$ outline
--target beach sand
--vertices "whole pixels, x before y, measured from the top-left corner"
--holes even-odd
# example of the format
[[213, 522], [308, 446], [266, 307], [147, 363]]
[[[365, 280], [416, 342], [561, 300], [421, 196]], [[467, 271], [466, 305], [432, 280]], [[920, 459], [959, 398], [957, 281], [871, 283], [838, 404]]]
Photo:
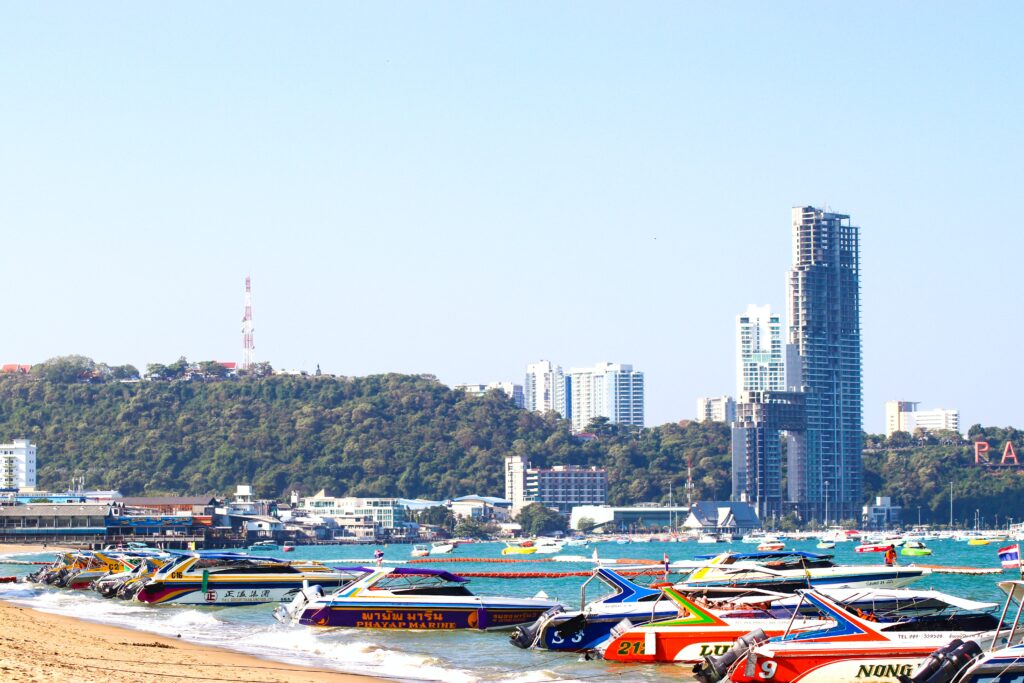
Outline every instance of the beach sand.
[[22, 544], [0, 543], [0, 556], [11, 554], [34, 553], [54, 553], [73, 549], [61, 546], [49, 546], [45, 547], [41, 544], [30, 545]]
[[380, 683], [381, 679], [305, 668], [150, 634], [45, 613], [0, 601], [0, 679], [6, 683], [65, 681], [80, 683], [139, 683], [180, 679], [199, 681], [233, 681], [307, 683], [330, 681], [334, 683]]

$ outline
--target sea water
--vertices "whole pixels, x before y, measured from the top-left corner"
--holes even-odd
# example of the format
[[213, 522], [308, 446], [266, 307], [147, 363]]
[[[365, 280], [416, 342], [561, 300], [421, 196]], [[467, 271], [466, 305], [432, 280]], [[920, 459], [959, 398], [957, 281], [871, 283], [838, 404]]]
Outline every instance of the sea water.
[[[315, 667], [415, 681], [535, 683], [612, 680], [663, 683], [688, 679], [692, 665], [637, 665], [585, 660], [577, 653], [520, 650], [508, 642], [508, 632], [457, 631], [453, 632], [355, 629], [331, 629], [279, 624], [271, 615], [274, 605], [221, 607], [152, 606], [102, 597], [92, 591], [71, 591], [20, 583], [0, 585], [0, 598], [45, 611], [231, 649], [274, 660]], [[672, 562], [727, 550], [750, 552], [756, 547], [742, 544], [650, 543], [620, 544], [601, 541], [586, 548], [566, 548], [567, 552], [589, 556], [595, 548], [603, 559], [624, 558], [660, 561], [665, 553]], [[541, 591], [572, 609], [579, 609], [582, 576], [565, 578], [519, 579], [474, 578], [469, 584], [474, 593], [530, 597]], [[920, 563], [953, 566], [998, 567], [997, 544], [970, 546], [964, 542], [941, 540], [927, 543], [935, 551], [931, 557], [900, 557], [900, 564]], [[934, 574], [914, 584], [912, 588], [931, 588], [970, 599], [1002, 603], [1003, 597], [995, 582], [1016, 577], [1016, 572], [999, 575], [978, 576]], [[421, 566], [458, 572], [545, 572], [588, 571], [593, 562], [528, 562], [516, 563], [432, 562]], [[374, 546], [300, 546], [293, 553], [267, 552], [266, 556], [320, 560], [338, 566], [370, 564]], [[460, 545], [453, 553], [437, 558], [501, 558], [502, 543], [475, 543]], [[881, 553], [855, 554], [855, 543], [839, 543], [830, 553], [842, 564], [883, 564]], [[410, 560], [411, 545], [380, 546], [389, 562]], [[816, 552], [815, 540], [787, 542], [787, 548]], [[29, 573], [32, 567], [0, 565], [0, 575]], [[18, 555], [18, 560], [49, 559], [48, 555]], [[587, 599], [599, 597], [600, 590], [592, 585]], [[537, 560], [552, 556], [526, 555], [516, 559]]]

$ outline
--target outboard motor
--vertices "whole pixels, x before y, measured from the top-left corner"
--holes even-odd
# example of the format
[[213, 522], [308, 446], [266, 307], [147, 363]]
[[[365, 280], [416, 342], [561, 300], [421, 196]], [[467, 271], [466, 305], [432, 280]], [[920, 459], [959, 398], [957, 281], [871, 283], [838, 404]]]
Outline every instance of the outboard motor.
[[757, 629], [739, 638], [731, 648], [720, 656], [706, 656], [704, 662], [694, 666], [693, 672], [696, 679], [704, 683], [716, 683], [724, 678], [734, 664], [756, 646], [769, 640], [763, 629]]
[[554, 616], [564, 611], [564, 609], [560, 604], [549, 609], [540, 615], [532, 624], [516, 626], [509, 637], [510, 642], [517, 647], [524, 649], [529, 649], [535, 647], [542, 635], [544, 627], [548, 625]]
[[318, 584], [315, 585], [304, 587], [298, 591], [291, 602], [287, 605], [281, 604], [274, 610], [273, 615], [279, 622], [287, 624], [298, 620], [301, 616], [306, 605], [324, 596], [324, 589]]
[[902, 675], [898, 676], [899, 683], [949, 683], [979, 655], [982, 654], [982, 650], [975, 641], [963, 641], [955, 639], [948, 644], [938, 649], [926, 658], [911, 676]]

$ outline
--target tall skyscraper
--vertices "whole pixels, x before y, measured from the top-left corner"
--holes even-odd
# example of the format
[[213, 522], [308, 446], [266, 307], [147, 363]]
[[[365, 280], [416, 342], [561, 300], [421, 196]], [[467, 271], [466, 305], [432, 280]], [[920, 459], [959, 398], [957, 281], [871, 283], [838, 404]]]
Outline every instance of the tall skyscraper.
[[851, 225], [849, 216], [807, 206], [792, 209], [793, 263], [788, 276], [789, 341], [795, 353], [789, 357], [799, 365], [786, 370], [803, 394], [806, 429], [791, 439], [788, 451], [788, 495], [803, 516], [823, 520], [826, 497], [831, 519], [858, 519], [862, 504], [862, 358], [860, 326], [859, 228]]
[[525, 397], [525, 406], [527, 410], [543, 413], [553, 411], [566, 418], [570, 417], [566, 400], [566, 377], [561, 367], [545, 360], [527, 364], [526, 377], [524, 385]]
[[603, 362], [592, 368], [574, 368], [570, 369], [568, 388], [572, 426], [573, 432], [583, 432], [593, 418], [603, 416], [611, 422], [644, 427], [644, 376], [642, 372], [633, 370], [632, 365]]
[[737, 394], [742, 402], [744, 392], [753, 391], [785, 391], [785, 362], [783, 354], [782, 325], [779, 315], [773, 315], [769, 306], [748, 305], [747, 311], [737, 317]]
[[[810, 207], [797, 207], [792, 210], [793, 262], [787, 278], [788, 292], [789, 330], [783, 381], [780, 386], [777, 368], [782, 345], [770, 343], [776, 357], [766, 357], [765, 373], [759, 364], [746, 362], [743, 356], [748, 337], [753, 359], [753, 316], [740, 316], [738, 330], [739, 359], [737, 383], [744, 388], [733, 427], [732, 456], [733, 498], [754, 503], [762, 516], [794, 508], [803, 518], [825, 521], [826, 507], [829, 520], [858, 519], [862, 502], [862, 374], [859, 293], [859, 228], [851, 225], [848, 216]], [[786, 433], [787, 489], [786, 506], [781, 496], [781, 434]], [[772, 340], [770, 314], [768, 339]]]

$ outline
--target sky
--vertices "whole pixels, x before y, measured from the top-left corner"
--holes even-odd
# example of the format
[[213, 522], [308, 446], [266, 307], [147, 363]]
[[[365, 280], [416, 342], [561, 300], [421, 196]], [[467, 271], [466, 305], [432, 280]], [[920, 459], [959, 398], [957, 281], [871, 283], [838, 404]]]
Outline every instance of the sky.
[[1024, 46], [1018, 35], [1024, 13], [1020, 3], [671, 2], [667, 3], [339, 2], [0, 3], [0, 267], [3, 273], [1, 362], [37, 363], [58, 355], [83, 354], [108, 364], [240, 359], [244, 277], [252, 274], [256, 355], [274, 366], [355, 375], [389, 372], [432, 373], [448, 384], [522, 379], [527, 363], [546, 358], [569, 368], [605, 361], [628, 363], [645, 372], [648, 425], [694, 417], [696, 397], [735, 392], [735, 317], [752, 302], [784, 311], [792, 206], [812, 204], [848, 214], [861, 231], [865, 429], [882, 431], [885, 400], [895, 398], [961, 410], [962, 424], [1024, 425], [1017, 397], [1023, 371], [1013, 362], [1024, 329], [1020, 298]]

